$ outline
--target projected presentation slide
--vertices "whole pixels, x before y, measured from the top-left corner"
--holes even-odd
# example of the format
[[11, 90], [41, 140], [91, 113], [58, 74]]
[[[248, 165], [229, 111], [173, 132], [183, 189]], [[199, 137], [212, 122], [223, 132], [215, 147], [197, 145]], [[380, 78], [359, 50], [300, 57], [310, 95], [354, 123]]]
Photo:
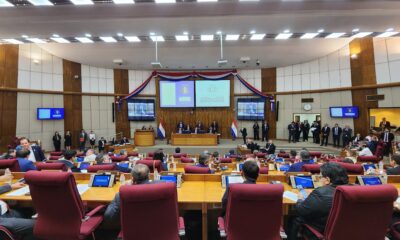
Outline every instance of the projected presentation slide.
[[161, 80], [160, 83], [160, 107], [182, 108], [183, 107], [195, 107], [194, 100], [194, 81], [165, 81]]
[[131, 120], [140, 120], [144, 121], [149, 120], [154, 120], [155, 118], [155, 114], [154, 110], [155, 108], [155, 104], [154, 100], [138, 100], [134, 99], [136, 100], [129, 100], [128, 103], [128, 119]]
[[208, 80], [200, 80], [196, 82], [196, 107], [230, 107], [230, 80], [216, 80], [212, 81]]

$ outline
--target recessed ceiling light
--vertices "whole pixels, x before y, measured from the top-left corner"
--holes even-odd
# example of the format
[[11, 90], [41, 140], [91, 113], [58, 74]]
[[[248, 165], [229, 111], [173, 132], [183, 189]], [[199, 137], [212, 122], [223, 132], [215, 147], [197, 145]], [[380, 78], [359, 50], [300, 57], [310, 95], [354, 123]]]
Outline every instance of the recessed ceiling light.
[[28, 38], [28, 35], [23, 35], [20, 37], [24, 38]]
[[353, 32], [359, 32], [361, 30], [358, 28], [356, 28], [351, 31]]
[[51, 35], [55, 38], [59, 38], [60, 36], [57, 34], [56, 34]]
[[70, 43], [70, 41], [64, 38], [58, 37], [51, 37], [53, 38], [49, 38], [52, 40], [59, 43]]
[[301, 39], [312, 39], [319, 35], [319, 33], [307, 33], [303, 34], [300, 38]]
[[76, 37], [75, 39], [82, 43], [93, 43], [93, 40], [90, 39], [86, 37]]
[[284, 33], [290, 33], [290, 31], [291, 30], [288, 29], [284, 30]]
[[130, 42], [141, 42], [141, 40], [136, 36], [125, 36], [125, 39]]
[[151, 38], [155, 43], [155, 41], [160, 42], [164, 42], [165, 40], [163, 36], [151, 36]]
[[214, 39], [214, 35], [201, 35], [201, 41], [213, 41]]
[[282, 34], [278, 34], [275, 38], [275, 39], [282, 40], [290, 38], [293, 34], [291, 33], [280, 33]]
[[176, 35], [175, 37], [177, 41], [189, 41], [189, 37], [186, 35]]
[[257, 31], [254, 30], [250, 31], [250, 34], [255, 34], [256, 32]]
[[386, 37], [390, 37], [398, 34], [400, 32], [386, 32], [382, 33], [375, 37], [381, 38]]
[[154, 36], [156, 34], [154, 32], [150, 32], [150, 36]]
[[88, 33], [86, 33], [85, 36], [89, 38], [93, 36], [92, 35]]
[[22, 44], [25, 43], [16, 39], [2, 39], [5, 41], [12, 44]]
[[372, 34], [372, 32], [360, 32], [356, 34], [351, 37], [358, 38], [362, 38]]
[[326, 38], [339, 38], [345, 34], [346, 33], [340, 32], [342, 33], [332, 33], [325, 37]]
[[250, 38], [250, 40], [260, 40], [265, 39], [263, 38], [267, 35], [265, 34], [253, 34]]
[[118, 38], [119, 37], [123, 37], [124, 36], [123, 33], [117, 33]]
[[32, 42], [35, 43], [40, 43], [38, 44], [43, 43], [47, 43], [47, 42], [41, 39], [37, 38], [27, 38], [27, 40]]
[[394, 30], [394, 28], [390, 28], [386, 29], [386, 32], [393, 32]]
[[228, 34], [230, 35], [226, 35], [225, 40], [228, 41], [235, 41], [239, 39], [240, 35], [238, 34]]
[[28, 0], [32, 5], [39, 6], [53, 6], [53, 3], [47, 0]]
[[189, 34], [186, 30], [185, 32], [184, 30], [183, 35], [188, 35]]
[[133, 0], [114, 0], [112, 1], [116, 4], [133, 4], [136, 2]]
[[99, 37], [101, 40], [107, 43], [114, 43], [118, 41], [112, 37], [106, 37], [108, 36], [104, 37]]
[[75, 5], [93, 5], [94, 3], [90, 0], [69, 0]]
[[316, 32], [320, 33], [324, 32], [324, 29], [320, 29]]
[[216, 34], [218, 34], [218, 35], [222, 34], [222, 31], [217, 31]]
[[176, 0], [155, 0], [156, 3], [176, 3]]
[[0, 0], [0, 7], [14, 7], [14, 5], [9, 2], [5, 0]]

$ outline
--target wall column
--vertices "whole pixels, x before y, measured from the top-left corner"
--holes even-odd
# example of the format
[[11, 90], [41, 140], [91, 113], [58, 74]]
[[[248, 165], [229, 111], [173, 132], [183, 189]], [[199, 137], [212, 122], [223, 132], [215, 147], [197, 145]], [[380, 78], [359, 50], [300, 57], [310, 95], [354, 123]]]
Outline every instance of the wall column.
[[[275, 92], [276, 92], [276, 83], [277, 79], [276, 74], [276, 68], [264, 68], [266, 69], [262, 69], [261, 73], [262, 83], [262, 92], [266, 93]], [[269, 101], [266, 101], [265, 106], [265, 119], [268, 123], [270, 127], [269, 134], [269, 138], [274, 139], [276, 138], [276, 111], [272, 112], [271, 109]], [[276, 100], [276, 96], [274, 96], [275, 101]]]
[[[122, 101], [122, 103], [120, 107], [120, 111], [118, 111], [117, 106], [114, 109], [115, 116], [115, 120], [116, 134], [122, 133], [122, 136], [124, 136], [128, 138], [131, 138], [130, 122], [129, 123], [128, 116], [128, 110], [127, 103], [126, 101]], [[114, 69], [114, 88], [115, 94], [119, 94], [124, 95], [129, 94], [129, 74], [128, 70], [118, 69]]]

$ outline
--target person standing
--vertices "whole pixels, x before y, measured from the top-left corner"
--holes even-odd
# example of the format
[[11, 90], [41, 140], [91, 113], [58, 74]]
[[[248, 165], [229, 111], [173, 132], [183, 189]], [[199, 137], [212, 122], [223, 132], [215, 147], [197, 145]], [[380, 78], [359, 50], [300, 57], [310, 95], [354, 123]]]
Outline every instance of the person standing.
[[301, 125], [297, 120], [295, 123], [296, 128], [295, 141], [298, 142], [300, 141], [300, 135], [302, 131], [301, 126]]
[[264, 141], [264, 138], [267, 143], [269, 139], [269, 125], [264, 119], [262, 126], [262, 141]]
[[342, 132], [343, 148], [345, 148], [350, 142], [352, 138], [352, 130], [350, 127], [346, 125]]
[[332, 128], [333, 140], [334, 147], [337, 147], [338, 149], [340, 142], [340, 137], [342, 133], [342, 127], [341, 129], [337, 123], [336, 123], [334, 127]]
[[181, 121], [177, 124], [177, 131], [175, 132], [179, 133], [182, 133], [184, 131], [185, 127], [184, 123]]
[[384, 132], [380, 134], [380, 140], [383, 141], [384, 145], [384, 156], [389, 156], [390, 152], [391, 154], [392, 146], [392, 142], [394, 139], [394, 134], [390, 132], [389, 128], [385, 128]]
[[314, 143], [320, 144], [318, 143], [320, 143], [320, 139], [321, 127], [320, 125], [316, 120], [313, 125], [314, 131], [313, 130], [313, 135]]
[[245, 144], [246, 144], [247, 130], [246, 128], [242, 128], [240, 131], [242, 134], [243, 139], [244, 143]]
[[65, 148], [66, 150], [70, 150], [71, 149], [72, 141], [72, 136], [69, 130], [68, 129], [64, 135], [64, 142]]
[[323, 145], [327, 146], [328, 142], [328, 140], [330, 133], [330, 129], [328, 125], [329, 124], [325, 124], [325, 125], [322, 129], [322, 141], [320, 146], [324, 146]]
[[54, 147], [56, 152], [60, 152], [61, 150], [61, 135], [56, 131], [52, 139]]
[[256, 121], [253, 126], [254, 136], [254, 140], [259, 140], [259, 126], [257, 121]]
[[379, 126], [382, 130], [383, 132], [385, 129], [386, 128], [390, 129], [391, 125], [389, 121], [386, 121], [386, 118], [382, 118], [382, 120], [379, 125]]
[[308, 137], [310, 129], [310, 123], [309, 125], [308, 120], [304, 120], [303, 124], [302, 125], [303, 138], [303, 142], [306, 141], [308, 142]]
[[102, 138], [98, 141], [98, 146], [99, 152], [103, 152], [105, 148], [106, 140], [105, 141], [104, 137], [100, 137]]
[[92, 130], [89, 135], [89, 141], [92, 149], [94, 149], [95, 144], [96, 140], [96, 136], [94, 132]]
[[296, 142], [295, 137], [297, 132], [297, 128], [296, 127], [295, 122], [292, 122], [292, 123], [288, 125], [289, 137], [288, 141], [289, 141], [290, 144], [291, 142], [291, 141], [295, 143]]
[[87, 134], [84, 129], [81, 129], [79, 136], [79, 147], [80, 151], [84, 151], [87, 139]]
[[218, 123], [215, 121], [213, 121], [211, 125], [211, 130], [213, 134], [219, 133], [218, 132]]

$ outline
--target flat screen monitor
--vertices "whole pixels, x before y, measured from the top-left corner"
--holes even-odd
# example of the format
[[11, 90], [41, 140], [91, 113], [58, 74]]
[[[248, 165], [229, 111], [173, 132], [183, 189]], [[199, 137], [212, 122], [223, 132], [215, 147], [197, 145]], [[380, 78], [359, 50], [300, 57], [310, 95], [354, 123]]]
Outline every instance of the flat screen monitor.
[[161, 181], [170, 182], [174, 182], [176, 185], [177, 181], [177, 176], [175, 175], [162, 175], [161, 177], [160, 175], [160, 179]]
[[259, 120], [263, 120], [264, 118], [264, 114], [265, 100], [261, 98], [239, 98], [237, 101], [237, 119], [240, 120], [252, 120], [250, 121]]
[[359, 114], [359, 108], [356, 106], [348, 106], [344, 107], [330, 107], [330, 116], [333, 118], [358, 118]]
[[244, 181], [243, 177], [239, 175], [230, 175], [226, 177], [226, 187], [230, 186], [229, 185], [229, 184], [238, 183], [243, 183]]
[[155, 119], [155, 100], [153, 99], [129, 99], [127, 103], [128, 103], [128, 120], [133, 121], [154, 121]]
[[381, 179], [377, 176], [361, 176], [363, 184], [364, 185], [381, 185], [382, 183]]
[[129, 163], [119, 163], [118, 165], [123, 168], [129, 168]]
[[60, 120], [64, 119], [64, 108], [37, 108], [37, 120]]
[[93, 179], [92, 186], [93, 187], [108, 187], [110, 186], [110, 182], [112, 179], [112, 175], [95, 175]]
[[279, 168], [281, 172], [282, 171], [285, 172], [289, 170], [290, 169], [290, 165], [288, 164], [280, 164]]
[[368, 171], [370, 168], [375, 169], [376, 169], [376, 165], [374, 164], [364, 164], [363, 167], [364, 167], [364, 171]]
[[196, 88], [196, 92], [195, 96], [196, 102], [196, 107], [230, 107], [230, 80], [197, 80], [195, 84]]
[[170, 81], [162, 80], [159, 82], [160, 100], [160, 107], [165, 108], [191, 108], [195, 107], [194, 90], [194, 81]]
[[312, 176], [294, 176], [295, 186], [299, 186], [299, 185], [303, 187], [304, 188], [314, 188], [314, 184], [313, 181]]
[[79, 168], [82, 170], [87, 170], [90, 165], [90, 163], [88, 162], [81, 162]]

